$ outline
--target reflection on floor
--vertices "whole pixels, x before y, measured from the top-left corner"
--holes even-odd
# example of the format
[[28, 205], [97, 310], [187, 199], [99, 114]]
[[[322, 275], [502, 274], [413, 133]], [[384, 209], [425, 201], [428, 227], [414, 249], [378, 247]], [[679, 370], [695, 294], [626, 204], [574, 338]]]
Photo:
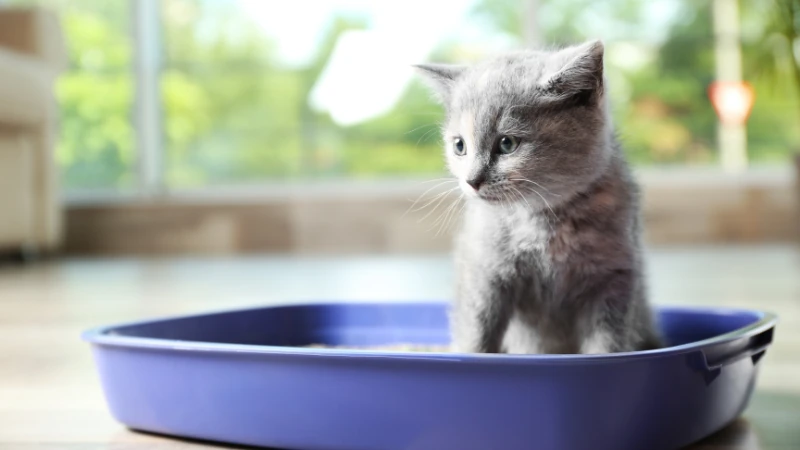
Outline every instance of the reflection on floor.
[[[107, 448], [119, 445], [129, 449], [171, 449], [202, 448], [204, 444], [175, 441], [126, 431], [108, 416], [94, 373], [89, 349], [77, 339], [81, 330], [94, 325], [249, 306], [324, 300], [423, 300], [449, 298], [454, 273], [447, 256], [403, 257], [321, 258], [268, 256], [262, 257], [126, 260], [66, 260], [26, 266], [8, 265], [0, 266], [0, 447], [38, 450], [48, 448]], [[744, 418], [693, 449], [800, 449], [800, 250], [791, 246], [756, 247], [708, 247], [652, 250], [648, 255], [651, 294], [656, 303], [665, 304], [743, 307], [770, 310], [781, 316], [775, 343], [764, 360], [756, 396]]]

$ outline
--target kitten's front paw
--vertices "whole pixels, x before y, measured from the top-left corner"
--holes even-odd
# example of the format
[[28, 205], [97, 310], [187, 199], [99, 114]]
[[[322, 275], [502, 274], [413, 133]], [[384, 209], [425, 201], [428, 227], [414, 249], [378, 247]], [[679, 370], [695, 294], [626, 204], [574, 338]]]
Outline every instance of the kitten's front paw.
[[598, 330], [591, 333], [582, 341], [580, 349], [580, 354], [600, 354], [611, 353], [613, 340], [610, 334], [605, 331]]
[[476, 349], [472, 346], [468, 345], [452, 343], [450, 346], [450, 351], [454, 353], [478, 353], [477, 349]]

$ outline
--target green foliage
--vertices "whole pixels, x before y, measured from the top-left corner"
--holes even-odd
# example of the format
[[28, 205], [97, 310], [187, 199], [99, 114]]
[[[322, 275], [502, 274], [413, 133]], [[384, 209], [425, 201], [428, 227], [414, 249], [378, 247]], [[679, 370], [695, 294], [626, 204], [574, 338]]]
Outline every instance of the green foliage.
[[64, 170], [63, 178], [66, 185], [75, 188], [92, 188], [105, 187], [124, 188], [132, 186], [135, 182], [132, 172], [136, 163], [135, 140], [130, 118], [130, 113], [133, 103], [133, 83], [129, 70], [131, 59], [130, 43], [126, 34], [120, 32], [120, 25], [123, 21], [121, 11], [106, 11], [101, 16], [96, 9], [88, 8], [90, 2], [72, 3], [63, 15], [62, 24], [68, 39], [69, 70], [58, 82], [56, 90], [61, 112], [61, 138], [58, 143], [57, 157]]
[[784, 162], [791, 153], [796, 152], [800, 143], [800, 131], [797, 126], [800, 109], [800, 58], [795, 50], [800, 36], [800, 0], [766, 0], [759, 2], [742, 2], [744, 16], [743, 35], [744, 69], [748, 79], [753, 81], [757, 97], [748, 127], [750, 148], [756, 151], [754, 157], [765, 162]]
[[[636, 164], [708, 164], [716, 161], [716, 116], [706, 94], [714, 75], [713, 34], [710, 0], [685, 0], [677, 2], [679, 12], [666, 37], [650, 50], [652, 57], [649, 62], [634, 70], [614, 66], [614, 61], [607, 61], [608, 70], [620, 76], [630, 88], [629, 96], [614, 104], [614, 114], [627, 154]], [[796, 127], [798, 104], [795, 96], [800, 90], [800, 65], [791, 49], [800, 31], [800, 0], [771, 0], [762, 2], [743, 2], [742, 21], [746, 33], [742, 48], [745, 79], [752, 83], [756, 92], [756, 100], [748, 126], [749, 157], [755, 164], [785, 162], [800, 140], [800, 133]], [[588, 0], [540, 0], [541, 34], [547, 43], [568, 44], [596, 37], [589, 34], [593, 23], [603, 23], [605, 40], [633, 41], [641, 45], [643, 10], [647, 3], [635, 0], [620, 0], [600, 2]], [[522, 14], [521, 3], [513, 0], [483, 0], [474, 12], [496, 29], [521, 37], [522, 32], [514, 20]]]
[[135, 141], [128, 113], [132, 104], [132, 85], [130, 77], [125, 75], [100, 75], [72, 72], [62, 77], [56, 90], [61, 106], [61, 136], [57, 149], [58, 160], [64, 169], [64, 182], [68, 187], [83, 188], [113, 187], [124, 188], [133, 185], [132, 171], [135, 164]]
[[[297, 177], [369, 177], [414, 175], [444, 171], [438, 128], [443, 113], [420, 84], [413, 82], [391, 112], [355, 126], [342, 127], [308, 107], [309, 94], [330, 56], [338, 37], [347, 30], [366, 28], [368, 23], [352, 16], [332, 17], [313, 59], [304, 67], [284, 67], [276, 61], [274, 40], [231, 2], [196, 0], [162, 0], [163, 61], [161, 79], [165, 181], [171, 189]], [[566, 44], [586, 39], [601, 22], [606, 40], [633, 42], [649, 56], [639, 65], [615, 64], [636, 55], [621, 54], [607, 60], [609, 75], [625, 86], [613, 109], [627, 153], [636, 164], [707, 164], [715, 162], [716, 119], [705, 92], [713, 77], [713, 40], [709, 0], [681, 0], [674, 24], [658, 42], [642, 43], [645, 1], [540, 0], [541, 34], [548, 43]], [[70, 68], [56, 86], [63, 116], [58, 156], [68, 188], [126, 188], [134, 186], [137, 155], [132, 115], [134, 92], [128, 3], [123, 1], [44, 0], [37, 2], [60, 10], [68, 39]], [[792, 17], [800, 8], [798, 0], [747, 3], [743, 11], [745, 76], [756, 87], [757, 99], [749, 126], [750, 153], [755, 162], [782, 162], [800, 140], [797, 121], [800, 68], [791, 49], [797, 35]], [[522, 43], [524, 3], [514, 0], [482, 0], [473, 11], [473, 20]], [[463, 56], [456, 38], [441, 43], [431, 58], [451, 62]]]
[[632, 93], [628, 113], [622, 120], [622, 132], [631, 137], [627, 148], [636, 163], [709, 163], [715, 159], [715, 141], [716, 117], [707, 95], [707, 88], [713, 80], [713, 37], [711, 28], [710, 1], [693, 2], [691, 7], [681, 11], [681, 17], [670, 30], [668, 37], [657, 50], [657, 56], [651, 64], [645, 66], [631, 76]]
[[432, 103], [427, 88], [416, 82], [411, 84], [403, 97], [391, 113], [345, 130], [346, 141], [352, 144], [344, 148], [342, 172], [359, 176], [437, 173], [443, 170], [443, 159], [439, 133], [440, 129], [439, 122], [442, 117], [442, 108]]

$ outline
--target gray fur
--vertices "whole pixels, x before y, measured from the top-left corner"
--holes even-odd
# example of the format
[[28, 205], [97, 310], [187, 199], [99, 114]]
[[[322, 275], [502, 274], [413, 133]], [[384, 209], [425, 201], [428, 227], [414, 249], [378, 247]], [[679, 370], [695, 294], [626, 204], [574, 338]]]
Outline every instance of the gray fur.
[[[603, 74], [603, 44], [597, 41], [552, 52], [528, 51], [501, 56], [470, 67], [418, 65], [448, 112], [443, 130], [448, 166], [468, 198], [463, 225], [456, 242], [457, 290], [451, 318], [454, 347], [462, 352], [557, 353], [599, 353], [629, 351], [657, 347], [661, 343], [654, 326], [644, 284], [637, 189], [617, 141], [608, 112]], [[498, 153], [499, 138], [505, 134], [519, 140], [517, 150], [509, 154]], [[453, 152], [453, 140], [460, 137], [466, 145], [467, 155], [459, 156]]]

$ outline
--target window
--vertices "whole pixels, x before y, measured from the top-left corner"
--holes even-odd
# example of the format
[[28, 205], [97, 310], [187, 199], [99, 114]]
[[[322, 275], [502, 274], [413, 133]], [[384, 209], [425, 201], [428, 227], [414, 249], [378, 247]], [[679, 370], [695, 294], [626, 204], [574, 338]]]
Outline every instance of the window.
[[[410, 63], [429, 60], [448, 62], [476, 60], [493, 52], [524, 47], [532, 42], [564, 44], [599, 36], [607, 43], [606, 64], [614, 115], [625, 148], [633, 162], [640, 165], [718, 165], [716, 117], [705, 92], [715, 76], [712, 9], [711, 0], [526, 0], [391, 1], [303, 0], [284, 2], [249, 0], [136, 0], [107, 2], [99, 0], [23, 0], [10, 3], [38, 3], [61, 11], [70, 49], [70, 68], [57, 87], [64, 122], [58, 155], [67, 189], [131, 189], [153, 183], [172, 191], [228, 185], [250, 185], [272, 180], [342, 178], [427, 177], [444, 171], [438, 134], [441, 111], [409, 70]], [[775, 26], [763, 5], [742, 8], [742, 45], [744, 78], [753, 84], [758, 95], [748, 128], [748, 153], [753, 164], [781, 163], [800, 142], [796, 124], [798, 106], [790, 76], [778, 70], [765, 71], [764, 48]], [[143, 90], [133, 63], [143, 46], [150, 46], [155, 63], [146, 67], [157, 88]], [[157, 121], [138, 121], [132, 111], [142, 95], [153, 95]], [[144, 17], [130, 12], [143, 2], [152, 6], [155, 31], [133, 38]], [[155, 180], [143, 180], [140, 168], [157, 159]], [[156, 137], [154, 141], [137, 140], [144, 135]]]
[[[56, 90], [61, 112], [60, 138], [56, 152], [58, 162], [62, 168], [62, 183], [71, 189], [86, 189], [121, 190], [132, 189], [136, 184], [136, 169], [137, 159], [135, 134], [131, 116], [134, 98], [134, 82], [132, 74], [132, 42], [127, 31], [130, 26], [128, 11], [125, 2], [106, 2], [87, 0], [54, 1], [40, 2], [61, 12], [63, 30], [68, 37], [67, 44], [69, 67], [59, 80]], [[33, 3], [29, 1], [10, 1], [11, 5]]]
[[[268, 179], [343, 177], [415, 176], [442, 172], [443, 164], [436, 134], [440, 108], [431, 102], [428, 92], [412, 79], [410, 64], [427, 58], [428, 47], [443, 26], [437, 20], [447, 12], [444, 3], [432, 10], [421, 2], [366, 2], [352, 6], [353, 2], [304, 0], [293, 2], [162, 0], [165, 58], [162, 76], [167, 162], [165, 171], [167, 185], [173, 189], [220, 184], [245, 183]], [[409, 37], [408, 25], [414, 22], [420, 8], [431, 14], [414, 32], [419, 36]], [[461, 13], [451, 15], [458, 25], [468, 28], [468, 2], [462, 2]]]

